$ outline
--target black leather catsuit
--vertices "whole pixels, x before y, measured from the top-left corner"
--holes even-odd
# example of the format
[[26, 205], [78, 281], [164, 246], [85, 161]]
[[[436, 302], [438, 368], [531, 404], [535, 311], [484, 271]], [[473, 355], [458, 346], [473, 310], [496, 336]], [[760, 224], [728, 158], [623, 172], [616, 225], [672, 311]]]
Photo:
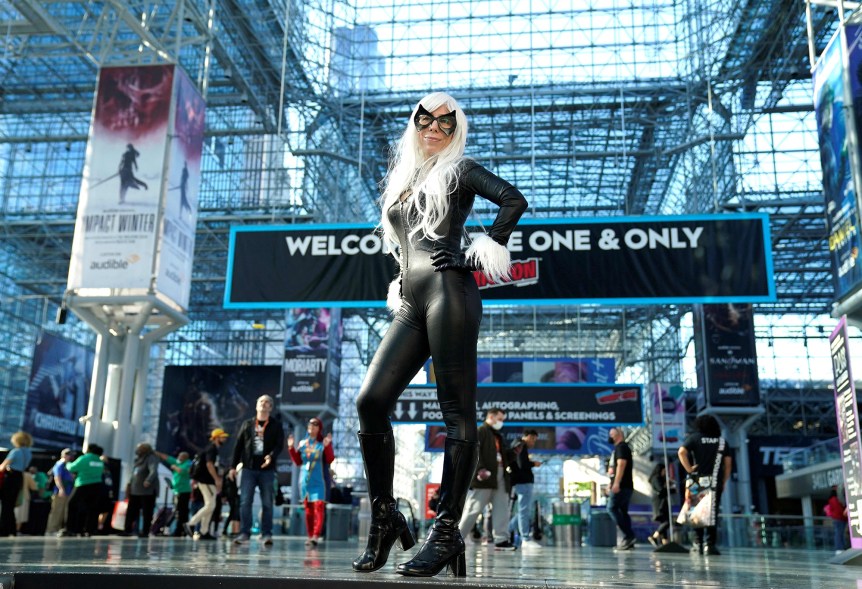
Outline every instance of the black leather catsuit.
[[442, 249], [459, 254], [465, 223], [477, 194], [498, 205], [500, 209], [487, 235], [503, 246], [528, 204], [519, 191], [472, 160], [465, 159], [461, 165], [457, 187], [449, 194], [452, 200], [448, 215], [436, 231], [443, 236], [435, 240], [424, 237], [420, 231], [408, 239], [409, 229], [419, 223], [416, 213], [409, 200], [395, 202], [386, 212], [399, 240], [401, 261], [401, 306], [374, 356], [357, 400], [361, 433], [382, 433], [391, 429], [389, 418], [399, 397], [430, 355], [433, 361], [440, 403], [448, 437], [471, 441], [477, 440], [476, 410], [477, 344], [482, 312], [481, 297], [471, 271], [465, 268], [436, 271], [431, 262], [431, 254]]

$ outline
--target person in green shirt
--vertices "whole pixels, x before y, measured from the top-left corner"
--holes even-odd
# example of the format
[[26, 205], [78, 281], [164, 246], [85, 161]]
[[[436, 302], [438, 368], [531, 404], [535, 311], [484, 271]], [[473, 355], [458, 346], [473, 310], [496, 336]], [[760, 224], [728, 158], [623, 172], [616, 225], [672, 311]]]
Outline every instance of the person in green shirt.
[[37, 487], [36, 494], [37, 499], [44, 500], [50, 500], [52, 493], [48, 488], [49, 479], [48, 475], [44, 472], [34, 468], [35, 472], [31, 471], [32, 474]]
[[183, 525], [189, 521], [189, 506], [192, 489], [190, 474], [191, 462], [189, 452], [182, 451], [175, 458], [160, 452], [155, 452], [159, 457], [173, 472], [172, 483], [176, 506], [176, 527], [172, 535], [176, 537], [181, 537], [185, 535]]
[[97, 532], [99, 507], [103, 486], [103, 476], [105, 465], [102, 457], [103, 449], [98, 444], [89, 444], [86, 453], [79, 457], [66, 468], [75, 475], [74, 488], [69, 500], [69, 506], [67, 528], [67, 535], [93, 535]]

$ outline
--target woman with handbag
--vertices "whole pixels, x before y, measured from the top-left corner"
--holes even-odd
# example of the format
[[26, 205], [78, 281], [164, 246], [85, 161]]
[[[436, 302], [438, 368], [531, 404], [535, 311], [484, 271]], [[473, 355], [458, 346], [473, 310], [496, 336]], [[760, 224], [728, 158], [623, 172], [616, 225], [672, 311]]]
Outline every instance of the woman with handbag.
[[678, 452], [680, 463], [688, 474], [687, 493], [701, 494], [697, 506], [698, 516], [695, 526], [696, 541], [693, 550], [700, 554], [714, 556], [721, 555], [716, 546], [717, 541], [718, 519], [721, 495], [730, 476], [732, 467], [732, 450], [721, 435], [721, 427], [716, 418], [710, 415], [700, 415], [695, 422], [696, 433], [688, 437]]

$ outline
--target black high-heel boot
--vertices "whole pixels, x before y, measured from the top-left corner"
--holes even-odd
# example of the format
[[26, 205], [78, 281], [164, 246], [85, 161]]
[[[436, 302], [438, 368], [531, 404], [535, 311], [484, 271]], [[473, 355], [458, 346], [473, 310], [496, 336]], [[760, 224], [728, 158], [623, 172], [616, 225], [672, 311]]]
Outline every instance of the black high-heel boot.
[[392, 491], [394, 472], [395, 449], [393, 431], [380, 434], [358, 434], [362, 454], [364, 459], [365, 469], [372, 509], [372, 517], [366, 549], [353, 563], [353, 570], [360, 572], [373, 572], [384, 566], [387, 561], [391, 549], [397, 539], [404, 551], [415, 546], [415, 540], [403, 515], [398, 510]]
[[408, 562], [398, 565], [397, 570], [399, 574], [410, 576], [434, 576], [448, 566], [457, 577], [466, 577], [465, 544], [458, 528], [470, 483], [474, 474], [478, 458], [478, 443], [446, 438], [443, 470], [438, 507], [438, 514], [425, 542], [415, 557]]

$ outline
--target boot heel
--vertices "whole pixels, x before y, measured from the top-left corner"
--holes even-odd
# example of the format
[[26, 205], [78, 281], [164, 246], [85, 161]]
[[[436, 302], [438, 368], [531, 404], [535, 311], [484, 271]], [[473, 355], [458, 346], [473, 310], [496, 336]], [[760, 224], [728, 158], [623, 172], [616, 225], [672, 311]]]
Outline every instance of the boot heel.
[[408, 550], [414, 547], [416, 543], [414, 538], [409, 528], [410, 527], [405, 527], [400, 534], [399, 538], [399, 542], [401, 547], [404, 551]]
[[465, 553], [462, 552], [452, 557], [448, 563], [448, 567], [456, 577], [466, 577], [466, 562]]

